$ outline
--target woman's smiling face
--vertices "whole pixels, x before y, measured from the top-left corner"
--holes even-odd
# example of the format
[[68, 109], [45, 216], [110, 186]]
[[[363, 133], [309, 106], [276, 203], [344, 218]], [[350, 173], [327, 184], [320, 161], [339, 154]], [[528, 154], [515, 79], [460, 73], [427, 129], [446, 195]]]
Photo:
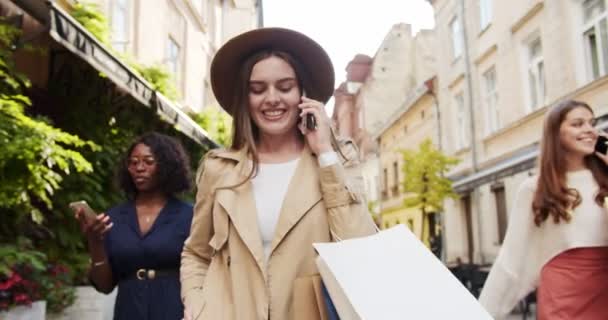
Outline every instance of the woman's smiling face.
[[278, 136], [292, 134], [292, 130], [297, 130], [297, 125], [299, 118], [299, 110], [298, 106], [301, 101], [301, 93], [295, 71], [289, 63], [280, 57], [275, 56], [271, 56], [256, 63], [253, 67], [249, 81], [249, 91], [248, 98], [250, 115], [259, 130], [260, 135]]

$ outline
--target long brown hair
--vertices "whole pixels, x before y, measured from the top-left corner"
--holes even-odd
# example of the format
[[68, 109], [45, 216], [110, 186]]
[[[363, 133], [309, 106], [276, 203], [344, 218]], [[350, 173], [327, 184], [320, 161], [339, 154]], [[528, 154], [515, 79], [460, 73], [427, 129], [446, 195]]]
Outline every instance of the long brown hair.
[[[539, 161], [539, 176], [532, 206], [535, 224], [539, 226], [551, 216], [555, 224], [563, 220], [569, 222], [571, 217], [568, 211], [575, 208], [581, 203], [581, 196], [577, 189], [567, 188], [566, 179], [567, 164], [564, 156], [566, 152], [560, 140], [560, 128], [568, 113], [574, 109], [581, 107], [585, 108], [593, 114], [591, 107], [584, 102], [572, 100], [566, 100], [559, 103], [548, 111], [544, 124]], [[604, 197], [608, 196], [608, 175], [605, 164], [591, 153], [584, 158], [585, 165], [591, 172], [599, 188], [594, 200], [598, 205], [603, 206]]]
[[301, 64], [287, 52], [274, 50], [263, 50], [252, 55], [244, 61], [240, 70], [235, 87], [233, 99], [233, 115], [232, 143], [230, 148], [234, 150], [246, 149], [247, 154], [251, 157], [252, 163], [252, 167], [246, 179], [240, 183], [226, 188], [238, 187], [252, 178], [257, 172], [259, 164], [259, 160], [257, 150], [257, 144], [259, 141], [259, 130], [251, 117], [249, 109], [249, 83], [253, 67], [260, 61], [270, 57], [277, 57], [285, 61], [294, 69], [300, 93], [304, 90], [309, 98], [315, 99], [319, 99], [320, 95], [311, 84], [311, 78]]

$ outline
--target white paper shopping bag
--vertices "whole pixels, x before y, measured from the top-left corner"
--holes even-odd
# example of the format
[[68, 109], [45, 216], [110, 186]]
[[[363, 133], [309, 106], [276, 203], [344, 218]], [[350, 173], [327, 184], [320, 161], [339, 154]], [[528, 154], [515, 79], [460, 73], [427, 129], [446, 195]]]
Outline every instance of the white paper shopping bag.
[[470, 293], [432, 253], [404, 225], [398, 225], [371, 236], [332, 243], [315, 243], [314, 246], [319, 254], [317, 264], [325, 285], [342, 320], [360, 319], [367, 320], [418, 319], [432, 320], [457, 319], [492, 320], [492, 318]]

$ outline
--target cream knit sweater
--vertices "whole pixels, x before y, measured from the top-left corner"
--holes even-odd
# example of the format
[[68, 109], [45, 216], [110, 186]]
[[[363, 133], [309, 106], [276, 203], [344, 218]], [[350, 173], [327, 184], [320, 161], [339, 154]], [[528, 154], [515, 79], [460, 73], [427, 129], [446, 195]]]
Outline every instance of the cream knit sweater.
[[518, 191], [515, 203], [510, 212], [508, 229], [504, 242], [483, 289], [480, 298], [480, 302], [495, 319], [503, 319], [521, 299], [537, 287], [542, 267], [555, 256], [569, 249], [580, 247], [608, 246], [608, 212], [602, 207], [597, 205], [594, 200], [598, 187], [590, 171], [584, 170], [567, 173], [567, 186], [578, 190], [582, 198], [582, 203], [572, 212], [572, 220], [568, 223], [563, 222], [556, 224], [549, 218], [539, 227], [535, 227], [531, 206], [536, 186], [537, 178], [530, 178], [523, 182]]

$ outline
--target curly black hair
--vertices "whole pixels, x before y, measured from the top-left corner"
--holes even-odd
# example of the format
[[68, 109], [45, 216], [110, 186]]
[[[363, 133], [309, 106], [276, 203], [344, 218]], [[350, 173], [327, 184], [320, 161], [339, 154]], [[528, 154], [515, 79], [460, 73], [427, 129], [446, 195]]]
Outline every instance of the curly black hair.
[[117, 181], [119, 186], [129, 199], [134, 199], [137, 194], [137, 189], [128, 170], [128, 160], [135, 147], [139, 144], [143, 144], [150, 148], [157, 163], [157, 179], [158, 187], [168, 196], [172, 196], [178, 193], [189, 191], [192, 185], [190, 165], [190, 159], [180, 142], [176, 139], [160, 133], [151, 132], [143, 135], [135, 139], [121, 160], [117, 173]]

